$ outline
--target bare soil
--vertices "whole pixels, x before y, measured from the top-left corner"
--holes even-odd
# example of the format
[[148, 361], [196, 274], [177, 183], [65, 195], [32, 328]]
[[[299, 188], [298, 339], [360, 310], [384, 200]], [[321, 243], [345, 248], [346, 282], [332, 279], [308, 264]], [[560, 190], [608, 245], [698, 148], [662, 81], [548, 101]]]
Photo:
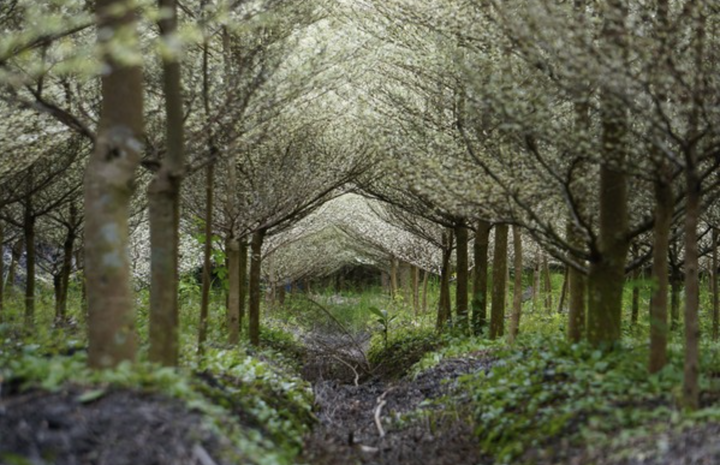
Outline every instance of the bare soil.
[[[363, 372], [365, 361], [345, 338], [338, 336], [334, 343], [326, 337], [321, 347], [310, 345], [309, 353], [314, 354], [313, 362], [306, 364], [305, 376], [313, 383], [316, 400], [316, 414], [321, 421], [306, 441], [303, 460], [316, 465], [353, 464], [385, 464], [474, 465], [491, 462], [480, 453], [461, 395], [457, 391], [457, 379], [464, 374], [488, 369], [492, 361], [487, 355], [442, 361], [440, 365], [421, 374], [417, 378], [405, 377], [395, 381]], [[456, 399], [452, 404], [439, 402], [442, 397], [452, 393]], [[333, 352], [322, 356], [323, 350]], [[418, 413], [421, 406], [425, 414]]]
[[203, 427], [200, 415], [189, 411], [180, 401], [174, 401], [159, 395], [125, 390], [110, 392], [94, 401], [81, 402], [82, 389], [74, 388], [63, 392], [53, 393], [38, 391], [6, 394], [0, 401], [0, 464], [63, 465], [96, 464], [111, 465], [143, 464], [177, 465], [201, 463], [206, 456], [214, 457], [217, 464], [223, 453], [219, 440]]

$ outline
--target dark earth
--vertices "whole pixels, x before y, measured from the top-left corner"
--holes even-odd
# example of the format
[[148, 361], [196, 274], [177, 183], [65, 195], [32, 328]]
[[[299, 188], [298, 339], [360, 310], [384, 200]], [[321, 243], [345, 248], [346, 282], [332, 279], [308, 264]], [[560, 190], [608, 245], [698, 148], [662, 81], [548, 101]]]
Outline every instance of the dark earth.
[[[361, 346], [368, 342], [361, 337], [349, 342], [346, 336], [326, 335], [306, 341], [307, 351], [303, 374], [313, 385], [319, 422], [306, 440], [301, 463], [324, 465], [345, 464], [417, 464], [440, 465], [489, 464], [494, 462], [480, 453], [468, 418], [467, 401], [457, 389], [457, 379], [462, 375], [488, 369], [494, 361], [488, 353], [479, 353], [447, 360], [417, 376], [388, 377], [388, 369], [379, 374], [368, 368]], [[120, 465], [204, 465], [242, 463], [228, 458], [229, 445], [204, 426], [200, 414], [190, 410], [181, 402], [156, 394], [126, 390], [110, 391], [97, 398], [82, 395], [88, 391], [76, 386], [55, 394], [37, 390], [22, 392], [5, 382], [0, 393], [0, 465], [76, 465], [87, 464]], [[549, 464], [612, 464], [637, 465], [720, 464], [720, 424], [709, 423], [676, 431], [655, 433], [627, 442], [621, 447], [598, 450], [569, 448], [561, 443], [542, 451], [531, 451], [526, 457], [526, 463]], [[443, 396], [453, 394], [453, 402], [443, 402]]]

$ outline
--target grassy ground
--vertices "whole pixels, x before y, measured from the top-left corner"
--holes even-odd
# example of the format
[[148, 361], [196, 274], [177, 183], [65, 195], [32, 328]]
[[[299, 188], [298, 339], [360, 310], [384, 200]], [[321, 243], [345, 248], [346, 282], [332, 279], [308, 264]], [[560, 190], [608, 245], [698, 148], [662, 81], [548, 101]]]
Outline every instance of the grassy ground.
[[[561, 463], [580, 457], [596, 463], [608, 463], [598, 451], [611, 451], [612, 457], [652, 456], [658, 436], [672, 449], [673, 440], [688, 431], [706, 431], [720, 421], [720, 345], [702, 339], [702, 410], [692, 413], [683, 411], [678, 402], [682, 378], [682, 327], [670, 335], [670, 365], [657, 375], [647, 376], [648, 307], [652, 283], [640, 281], [640, 321], [634, 326], [630, 320], [632, 288], [628, 284], [624, 298], [623, 342], [614, 353], [601, 353], [584, 344], [571, 345], [565, 342], [566, 311], [558, 308], [563, 275], [553, 274], [552, 307], [544, 306], [544, 296], [524, 302], [520, 336], [514, 345], [472, 337], [453, 327], [441, 336], [434, 330], [438, 285], [431, 281], [427, 312], [415, 313], [405, 298], [392, 299], [380, 289], [337, 293], [331, 288], [308, 295], [289, 294], [284, 305], [263, 303], [263, 351], [257, 351], [244, 344], [235, 348], [226, 345], [224, 295], [216, 290], [211, 299], [208, 357], [200, 361], [195, 353], [200, 289], [192, 280], [183, 281], [180, 289], [182, 369], [170, 372], [146, 363], [148, 291], [137, 291], [138, 328], [141, 344], [140, 363], [95, 375], [84, 368], [86, 339], [78, 289], [71, 289], [69, 308], [71, 323], [54, 327], [52, 295], [42, 288], [38, 296], [35, 328], [29, 333], [22, 329], [23, 300], [19, 290], [9, 295], [0, 334], [0, 367], [4, 392], [23, 392], [38, 387], [57, 394], [70, 384], [81, 387], [77, 395], [92, 403], [114, 389], [137, 389], [164, 394], [198, 408], [223, 438], [230, 438], [231, 449], [249, 451], [249, 463], [292, 463], [312, 422], [310, 388], [297, 374], [304, 357], [303, 338], [325, 333], [345, 333], [369, 337], [368, 357], [373, 375], [388, 379], [410, 379], [421, 375], [444, 361], [483, 357], [485, 369], [461, 377], [463, 395], [452, 394], [440, 400], [474, 424], [480, 450], [498, 463]], [[710, 333], [710, 296], [704, 284], [701, 298], [703, 335]]]

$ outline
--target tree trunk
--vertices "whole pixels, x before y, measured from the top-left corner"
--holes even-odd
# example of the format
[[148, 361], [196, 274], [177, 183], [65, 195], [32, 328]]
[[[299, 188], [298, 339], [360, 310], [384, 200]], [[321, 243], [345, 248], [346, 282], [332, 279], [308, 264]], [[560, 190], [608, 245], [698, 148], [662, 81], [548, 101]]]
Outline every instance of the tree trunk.
[[226, 242], [226, 253], [228, 264], [228, 306], [227, 313], [228, 343], [236, 346], [239, 342], [240, 326], [239, 328], [240, 316], [240, 281], [239, 277], [240, 271], [240, 248], [239, 241], [235, 238], [229, 237]]
[[685, 331], [685, 357], [683, 395], [684, 405], [691, 410], [696, 410], [699, 406], [699, 388], [698, 384], [699, 372], [699, 347], [700, 331], [698, 318], [699, 300], [697, 227], [700, 214], [700, 180], [694, 168], [686, 168], [686, 184], [687, 190], [685, 226], [685, 319], [684, 323]]
[[[163, 57], [163, 89], [165, 100], [167, 154], [149, 187], [148, 193], [149, 203], [151, 255], [151, 280], [149, 322], [150, 360], [166, 366], [177, 366], [179, 354], [178, 329], [179, 320], [178, 299], [179, 208], [181, 182], [184, 171], [184, 121], [180, 63], [177, 58], [166, 53]], [[158, 22], [163, 40], [171, 40], [177, 28], [177, 13], [176, 0], [159, 0], [159, 7], [165, 10], [169, 13]]]
[[398, 265], [396, 257], [391, 257], [391, 267], [390, 280], [391, 298], [394, 300], [398, 292]]
[[76, 231], [75, 233], [77, 209], [73, 206], [71, 209], [71, 227], [68, 231], [63, 246], [63, 261], [60, 276], [60, 292], [58, 296], [57, 307], [57, 318], [61, 321], [67, 321], [67, 302], [68, 296], [69, 280], [72, 269], [72, 263], [74, 252], [74, 245], [76, 237]]
[[563, 283], [561, 288], [561, 292], [557, 309], [557, 313], [560, 314], [562, 313], [565, 303], [568, 288], [569, 266], [565, 266], [565, 269], [563, 275]]
[[455, 234], [457, 242], [456, 253], [457, 280], [456, 289], [456, 312], [458, 320], [458, 324], [465, 328], [468, 328], [468, 275], [469, 271], [468, 258], [468, 230], [464, 224], [460, 224], [455, 227]]
[[671, 273], [671, 331], [677, 330], [679, 326], [680, 312], [680, 306], [681, 302], [680, 295], [683, 278], [681, 274], [674, 269]]
[[[141, 67], [115, 62], [113, 57], [105, 56], [105, 71], [102, 75], [102, 106], [99, 127], [95, 147], [85, 174], [85, 264], [87, 284], [89, 319], [89, 365], [96, 368], [114, 366], [125, 360], [134, 360], [136, 351], [134, 299], [130, 285], [130, 269], [127, 251], [129, 239], [128, 217], [133, 183], [143, 147], [143, 79]], [[122, 28], [123, 36], [136, 37], [134, 8], [129, 0], [97, 0], [98, 23], [110, 33], [101, 35], [100, 42], [115, 37]]]
[[536, 253], [534, 270], [532, 293], [533, 309], [536, 313], [540, 310], [541, 280], [541, 260], [540, 251]]
[[548, 314], [552, 313], [552, 288], [551, 275], [547, 255], [543, 253], [543, 274], [544, 286], [545, 300], [545, 309]]
[[628, 215], [627, 208], [627, 186], [625, 173], [604, 165], [601, 169], [600, 194], [600, 213], [599, 256], [595, 257], [591, 264], [589, 280], [590, 300], [588, 319], [588, 339], [595, 346], [614, 346], [621, 338], [622, 297], [625, 280], [625, 265], [629, 242], [627, 238]]
[[655, 192], [655, 215], [653, 257], [652, 272], [656, 287], [651, 297], [650, 320], [650, 344], [649, 373], [655, 373], [662, 369], [667, 363], [668, 316], [668, 260], [670, 232], [674, 207], [674, 198], [670, 178], [666, 181], [660, 180], [656, 181], [654, 188]]
[[204, 232], [205, 240], [203, 254], [203, 271], [200, 316], [198, 332], [198, 355], [204, 356], [205, 343], [207, 338], [210, 296], [211, 285], [212, 281], [211, 270], [213, 219], [214, 175], [214, 163], [210, 163], [206, 169], [206, 187], [205, 224]]
[[245, 317], [246, 303], [248, 291], [248, 286], [247, 282], [248, 274], [248, 246], [245, 239], [240, 240], [239, 255], [239, 271], [238, 275], [239, 291], [239, 305], [238, 309], [239, 317], [238, 326], [240, 333], [242, 330], [243, 321]]
[[508, 224], [500, 224], [496, 225], [495, 236], [495, 244], [493, 258], [493, 288], [491, 306], [490, 339], [495, 339], [503, 336], [504, 330], [506, 291], [507, 251], [508, 241]]
[[265, 235], [265, 231], [261, 230], [254, 233], [252, 237], [251, 250], [251, 260], [249, 294], [249, 333], [251, 345], [259, 346], [260, 342], [260, 285], [262, 258], [262, 247]]
[[413, 264], [411, 269], [412, 291], [412, 300], [414, 316], [417, 318], [419, 314], [419, 268]]
[[488, 263], [489, 241], [489, 237], [491, 226], [487, 221], [479, 220], [476, 226], [475, 238], [473, 251], [474, 255], [474, 266], [472, 312], [472, 325], [474, 334], [478, 335], [486, 325], [487, 317], [487, 297]]
[[[712, 335], [713, 341], [717, 341], [720, 336], [720, 297], [718, 294], [718, 267], [720, 266], [718, 262], [718, 248], [720, 245], [720, 235], [717, 228], [713, 228], [712, 233], [712, 268], [710, 278], [711, 278], [712, 298], [712, 313], [713, 317], [712, 330]], [[0, 313], [1, 311], [1, 298], [0, 296]]]
[[453, 237], [451, 230], [447, 230], [443, 234], [442, 267], [440, 277], [440, 294], [436, 326], [438, 331], [442, 331], [450, 319], [451, 315], [450, 284], [449, 286], [450, 270], [450, 263], [452, 251]]
[[35, 265], [36, 259], [35, 228], [36, 218], [33, 213], [31, 199], [28, 199], [25, 206], [24, 231], [24, 241], [26, 245], [26, 276], [24, 326], [27, 329], [34, 327], [35, 309]]
[[[587, 282], [585, 274], [573, 267], [569, 267], [568, 272], [569, 301], [568, 320], [568, 339], [570, 342], [577, 343], [581, 341], [585, 332], [586, 312], [586, 294]], [[574, 245], [580, 244], [580, 236], [574, 225], [570, 222], [568, 229], [569, 242]]]
[[[600, 169], [599, 204], [599, 229], [597, 251], [591, 262], [589, 287], [590, 297], [588, 320], [588, 340], [595, 346], [613, 347], [621, 338], [622, 298], [625, 281], [625, 264], [629, 247], [628, 230], [629, 226], [627, 177], [623, 166], [627, 157], [628, 116], [625, 102], [610, 89], [600, 89], [600, 115], [602, 131], [602, 165]], [[628, 13], [626, 3], [614, 0], [609, 3], [604, 16], [601, 45], [611, 54], [617, 55], [620, 51], [622, 61], [627, 60], [627, 38], [626, 21]]]
[[514, 276], [513, 303], [511, 319], [509, 331], [509, 341], [512, 345], [518, 335], [521, 317], [522, 307], [522, 296], [523, 292], [522, 287], [523, 263], [522, 248], [522, 240], [519, 226], [513, 225], [512, 229], [513, 235], [514, 267]]
[[429, 280], [429, 276], [430, 272], [426, 270], [423, 270], [422, 293], [422, 310], [423, 314], [427, 312], [428, 290]]
[[61, 323], [63, 319], [61, 318], [60, 313], [61, 288], [62, 287], [60, 274], [53, 274], [53, 289], [55, 301], [55, 323]]

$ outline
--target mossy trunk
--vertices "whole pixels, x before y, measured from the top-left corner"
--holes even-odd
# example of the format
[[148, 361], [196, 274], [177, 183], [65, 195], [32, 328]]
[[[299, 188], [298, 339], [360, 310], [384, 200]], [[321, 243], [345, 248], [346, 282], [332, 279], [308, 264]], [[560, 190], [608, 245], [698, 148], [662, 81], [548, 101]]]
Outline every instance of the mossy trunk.
[[473, 292], [472, 307], [472, 327], [474, 334], [478, 335], [486, 325], [487, 319], [487, 291], [488, 269], [489, 238], [491, 226], [487, 221], [479, 220], [476, 225], [475, 238], [473, 250], [474, 258]]
[[668, 291], [669, 283], [668, 260], [670, 233], [674, 206], [673, 202], [674, 198], [670, 181], [657, 180], [654, 187], [655, 201], [655, 216], [652, 272], [654, 281], [656, 285], [651, 297], [650, 318], [650, 344], [649, 373], [655, 373], [662, 369], [667, 363], [668, 321]]
[[[129, 258], [127, 253], [129, 242], [129, 210], [136, 170], [139, 164], [143, 147], [143, 78], [141, 68], [116, 61], [110, 56], [106, 56], [101, 81], [102, 105], [99, 126], [94, 149], [85, 174], [85, 274], [87, 281], [89, 327], [88, 361], [92, 368], [114, 367], [121, 362], [135, 359], [136, 351], [134, 296], [130, 283], [131, 278]], [[129, 0], [96, 0], [98, 23], [109, 32], [100, 36], [100, 42], [113, 38], [121, 30], [130, 43], [136, 34], [135, 8]]]
[[[177, 58], [163, 53], [163, 87], [166, 121], [166, 138], [167, 152], [158, 171], [151, 183], [148, 191], [150, 218], [151, 263], [150, 332], [150, 360], [166, 366], [177, 366], [179, 356], [178, 264], [179, 244], [180, 188], [184, 170], [184, 119], [180, 64]], [[161, 36], [166, 40], [171, 40], [177, 29], [177, 9], [176, 0], [159, 0], [159, 7], [169, 13], [159, 21]]]
[[495, 226], [495, 244], [493, 256], [493, 288], [491, 305], [490, 328], [490, 339], [495, 339], [503, 336], [504, 329], [506, 294], [507, 257], [508, 235], [508, 224], [500, 224]]

